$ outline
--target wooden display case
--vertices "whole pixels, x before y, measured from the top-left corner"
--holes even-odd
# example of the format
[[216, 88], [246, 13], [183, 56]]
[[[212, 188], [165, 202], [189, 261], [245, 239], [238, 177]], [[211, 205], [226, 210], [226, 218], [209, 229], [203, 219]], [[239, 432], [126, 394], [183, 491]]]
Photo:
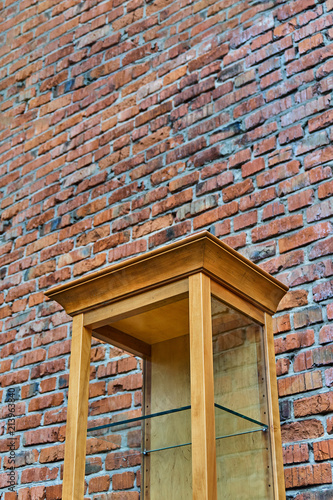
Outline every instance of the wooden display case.
[[63, 487], [63, 500], [83, 500], [88, 407], [90, 349], [92, 336], [144, 358], [144, 398], [142, 418], [113, 423], [102, 428], [89, 429], [89, 433], [111, 440], [120, 439], [126, 429], [139, 429], [143, 437], [137, 453], [142, 455], [142, 477], [141, 500], [224, 500], [228, 499], [251, 500], [285, 499], [285, 493], [272, 326], [272, 316], [288, 288], [206, 231], [178, 242], [104, 269], [67, 284], [53, 288], [46, 295], [60, 303], [73, 318], [73, 325]]

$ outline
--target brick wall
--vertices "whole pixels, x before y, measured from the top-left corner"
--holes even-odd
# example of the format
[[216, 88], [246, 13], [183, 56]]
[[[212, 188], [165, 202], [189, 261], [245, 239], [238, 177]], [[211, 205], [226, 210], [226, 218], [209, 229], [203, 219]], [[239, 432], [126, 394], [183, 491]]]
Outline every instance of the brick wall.
[[[0, 484], [5, 500], [60, 499], [63, 450], [65, 431], [70, 340], [70, 320], [57, 304], [45, 301], [43, 291], [54, 285], [205, 228], [291, 287], [275, 319], [277, 365], [288, 498], [300, 500], [327, 500], [333, 497], [332, 475], [333, 443], [333, 352], [332, 213], [333, 112], [331, 102], [333, 79], [333, 0], [309, 0], [127, 0], [0, 0], [2, 11], [0, 22], [0, 190], [1, 196], [0, 291], [0, 396], [1, 400], [0, 453]], [[110, 410], [132, 414], [140, 410], [140, 367], [137, 360], [107, 346], [95, 343], [92, 350], [90, 418], [107, 421]], [[129, 455], [126, 471], [108, 457], [108, 450], [93, 449], [87, 465], [87, 498], [102, 500], [137, 500], [140, 477]], [[8, 458], [7, 419], [11, 393], [16, 398], [16, 493], [6, 490]]]

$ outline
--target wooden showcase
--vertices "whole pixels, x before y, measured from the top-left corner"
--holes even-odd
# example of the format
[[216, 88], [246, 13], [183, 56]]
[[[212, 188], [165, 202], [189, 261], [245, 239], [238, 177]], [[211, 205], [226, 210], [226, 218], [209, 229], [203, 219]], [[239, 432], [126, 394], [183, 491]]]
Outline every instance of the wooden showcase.
[[[53, 288], [46, 295], [60, 303], [73, 318], [73, 325], [63, 487], [63, 500], [83, 500], [88, 407], [90, 348], [92, 336], [121, 348], [144, 359], [144, 398], [142, 419], [115, 423], [115, 429], [135, 429], [139, 426], [142, 437], [141, 449], [143, 478], [141, 492], [141, 500], [232, 500], [285, 500], [285, 493], [272, 326], [272, 316], [288, 288], [206, 231], [202, 232], [175, 243], [109, 267], [64, 285]], [[113, 430], [103, 428], [101, 434]]]

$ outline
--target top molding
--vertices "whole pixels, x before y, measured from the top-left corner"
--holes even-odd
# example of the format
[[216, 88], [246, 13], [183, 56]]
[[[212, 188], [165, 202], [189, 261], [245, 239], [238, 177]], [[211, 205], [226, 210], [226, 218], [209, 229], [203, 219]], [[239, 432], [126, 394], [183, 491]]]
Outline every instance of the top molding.
[[181, 279], [201, 271], [216, 281], [266, 312], [275, 313], [280, 301], [289, 288], [277, 280], [207, 231], [203, 231], [179, 241], [139, 256], [105, 268], [63, 285], [56, 286], [45, 293], [47, 297], [56, 301], [63, 306], [67, 313], [72, 316], [107, 304], [126, 297]]

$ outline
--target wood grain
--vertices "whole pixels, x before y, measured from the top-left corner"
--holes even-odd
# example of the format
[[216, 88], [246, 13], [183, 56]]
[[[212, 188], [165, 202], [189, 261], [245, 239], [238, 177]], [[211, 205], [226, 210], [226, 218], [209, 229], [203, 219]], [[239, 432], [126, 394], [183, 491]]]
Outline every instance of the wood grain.
[[69, 388], [66, 433], [63, 487], [62, 500], [82, 500], [84, 496], [85, 463], [89, 389], [90, 364], [91, 342], [91, 331], [83, 326], [83, 314], [73, 317], [71, 357], [70, 362]]
[[218, 283], [212, 280], [211, 283], [211, 289], [212, 295], [219, 299], [230, 306], [234, 309], [242, 313], [261, 324], [265, 324], [265, 313], [261, 310], [239, 296], [222, 286]]
[[264, 347], [265, 351], [266, 370], [267, 390], [268, 400], [269, 420], [271, 447], [273, 473], [274, 495], [275, 500], [286, 500], [284, 475], [280, 421], [278, 399], [276, 368], [272, 319], [271, 315], [265, 314], [265, 343]]
[[94, 337], [133, 354], [140, 357], [145, 358], [150, 357], [151, 351], [150, 345], [134, 337], [116, 329], [110, 326], [104, 326], [93, 330]]
[[174, 244], [168, 245], [159, 249], [91, 274], [67, 284], [58, 286], [48, 291], [46, 295], [60, 303], [65, 308], [67, 313], [73, 315], [107, 305], [122, 298], [131, 297], [166, 284], [177, 281], [199, 272], [203, 272], [250, 302], [269, 312], [274, 313], [280, 300], [286, 292], [288, 288], [277, 280], [219, 240], [208, 232], [201, 232]]
[[96, 310], [86, 312], [84, 315], [84, 325], [94, 329], [110, 324], [110, 323], [126, 319], [132, 316], [142, 314], [180, 300], [184, 299], [188, 294], [188, 280], [184, 279], [173, 283], [162, 286], [156, 289], [146, 291], [140, 294], [127, 299], [119, 300], [115, 303], [100, 307]]
[[217, 500], [216, 450], [215, 437], [214, 381], [213, 368], [211, 309], [211, 300], [210, 279], [201, 272], [189, 278], [190, 327], [191, 390], [192, 447], [192, 470], [193, 500]]

